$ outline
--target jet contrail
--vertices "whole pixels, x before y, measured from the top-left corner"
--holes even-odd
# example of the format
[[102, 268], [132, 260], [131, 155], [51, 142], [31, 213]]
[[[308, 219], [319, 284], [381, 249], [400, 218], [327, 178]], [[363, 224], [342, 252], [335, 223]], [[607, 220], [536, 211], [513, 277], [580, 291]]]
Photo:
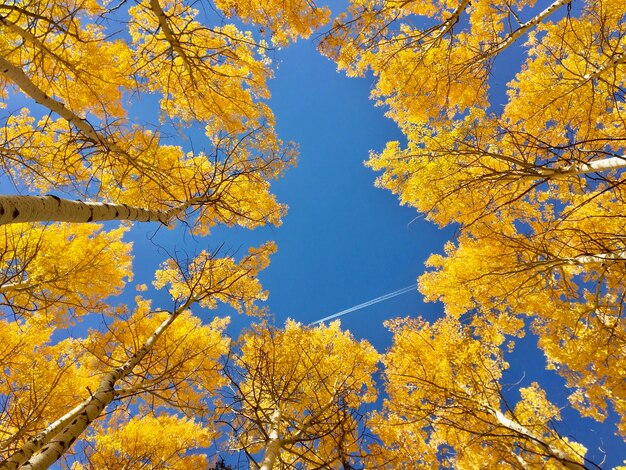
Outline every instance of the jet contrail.
[[309, 326], [342, 316], [347, 314], [375, 304], [389, 299], [394, 297], [411, 291], [417, 288], [417, 283], [384, 295], [368, 301], [349, 308], [328, 316], [313, 322], [308, 325]]

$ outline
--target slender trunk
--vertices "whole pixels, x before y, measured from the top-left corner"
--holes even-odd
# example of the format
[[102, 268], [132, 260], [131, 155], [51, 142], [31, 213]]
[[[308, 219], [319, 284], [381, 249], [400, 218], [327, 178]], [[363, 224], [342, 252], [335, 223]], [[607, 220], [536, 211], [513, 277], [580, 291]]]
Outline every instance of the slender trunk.
[[583, 175], [587, 174], [626, 168], [626, 156], [617, 156], [615, 157], [610, 157], [589, 162], [569, 165], [559, 168], [540, 168], [535, 170], [531, 167], [528, 171], [536, 171], [538, 175], [533, 175], [532, 178], [543, 177], [553, 179], [563, 176], [578, 175]]
[[584, 470], [588, 467], [575, 461], [579, 459], [582, 460], [581, 456], [572, 457], [565, 452], [544, 441], [543, 437], [537, 436], [520, 424], [507, 417], [499, 411], [490, 407], [486, 407], [487, 411], [494, 416], [500, 425], [527, 439], [542, 448], [548, 455], [561, 463], [563, 467], [572, 470]]
[[512, 452], [513, 457], [514, 457], [522, 469], [527, 470], [531, 469], [530, 468], [528, 464], [519, 454]]
[[626, 262], [626, 250], [622, 251], [616, 252], [601, 253], [589, 255], [580, 255], [573, 258], [567, 260], [569, 264], [576, 264], [578, 265], [583, 264], [594, 263], [617, 262]]
[[497, 176], [498, 179], [502, 179], [514, 181], [521, 179], [529, 180], [546, 179], [558, 179], [563, 177], [584, 175], [591, 173], [597, 173], [614, 170], [618, 170], [626, 168], [626, 156], [615, 156], [584, 163], [573, 164], [558, 168], [542, 167], [535, 167], [531, 166], [523, 169], [504, 172], [505, 177]]
[[436, 37], [433, 38], [430, 45], [425, 52], [427, 51], [449, 32], [451, 31], [453, 27], [457, 24], [459, 20], [461, 15], [465, 10], [470, 3], [470, 0], [462, 0], [459, 5], [449, 18], [447, 18], [437, 33]]
[[20, 281], [22, 282], [18, 282], [0, 285], [0, 294], [24, 291], [29, 289], [33, 286], [30, 282], [24, 281]]
[[618, 157], [610, 157], [586, 163], [583, 163], [575, 165], [571, 165], [559, 171], [564, 174], [570, 174], [581, 175], [591, 173], [613, 170], [626, 168], [626, 156], [620, 156]]
[[310, 414], [304, 419], [302, 423], [294, 434], [289, 437], [284, 437], [282, 440], [283, 445], [286, 444], [292, 444], [301, 439], [307, 433], [309, 429], [316, 420], [323, 416], [324, 413], [334, 404], [338, 401], [337, 390], [334, 388], [330, 398], [327, 403], [323, 405], [320, 409], [315, 412]]
[[266, 445], [262, 462], [259, 470], [271, 470], [274, 465], [282, 447], [286, 445], [292, 444], [303, 438], [313, 423], [325, 413], [337, 400], [336, 394], [332, 393], [329, 401], [325, 404], [316, 412], [309, 415], [295, 433], [289, 437], [280, 437], [280, 428], [281, 414], [279, 410], [274, 411], [271, 421], [270, 426], [269, 440]]
[[166, 14], [164, 12], [158, 0], [150, 0], [150, 7], [154, 14], [157, 16], [160, 28], [169, 44], [171, 45], [174, 50], [183, 60], [190, 76], [192, 75], [192, 67], [188, 60], [188, 57], [184, 50], [181, 46], [179, 41], [176, 38], [174, 33], [169, 25]]
[[16, 452], [9, 458], [0, 464], [0, 470], [14, 470], [18, 469], [41, 470], [48, 468], [61, 457], [94, 420], [101, 416], [102, 412], [116, 397], [115, 390], [116, 383], [131, 374], [133, 370], [152, 348], [157, 340], [182, 311], [188, 308], [192, 302], [190, 298], [186, 303], [175, 311], [158, 327], [137, 352], [122, 365], [105, 375], [96, 391], [92, 396], [69, 413], [52, 424], [42, 433], [28, 440], [21, 449]]
[[94, 143], [99, 144], [110, 150], [127, 155], [118, 145], [99, 134], [97, 130], [85, 119], [81, 118], [68, 108], [61, 102], [49, 96], [42, 90], [19, 68], [0, 55], [0, 72], [13, 82], [27, 95], [33, 99], [38, 103], [62, 117], [72, 124]]
[[123, 204], [101, 203], [93, 202], [73, 201], [53, 196], [26, 196], [12, 195], [10, 196], [0, 196], [0, 225], [15, 223], [44, 221], [84, 223], [113, 220], [124, 220], [144, 222], [158, 221], [166, 225], [170, 219], [187, 208], [189, 204], [185, 204], [165, 211], [152, 210]]
[[530, 29], [540, 23], [546, 18], [556, 11], [559, 8], [572, 2], [572, 0], [555, 0], [552, 4], [534, 17], [521, 25], [500, 42], [495, 44], [480, 55], [484, 56], [482, 60], [486, 60], [497, 55], [512, 44]]
[[609, 69], [613, 68], [622, 63], [626, 62], [626, 52], [621, 52], [614, 55], [608, 60], [600, 66], [593, 72], [587, 74], [576, 84], [575, 88], [577, 88], [589, 81], [601, 77], [599, 76]]
[[282, 440], [280, 437], [279, 432], [280, 420], [281, 418], [280, 409], [273, 412], [270, 429], [269, 440], [266, 445], [262, 462], [259, 470], [272, 470], [279, 453], [282, 446]]
[[81, 132], [89, 141], [121, 156], [133, 167], [148, 176], [154, 181], [164, 184], [164, 179], [167, 179], [167, 175], [162, 173], [158, 173], [151, 175], [154, 171], [150, 164], [140, 161], [117, 144], [111, 136], [107, 136], [101, 133], [86, 119], [80, 117], [63, 103], [51, 97], [43, 90], [36, 85], [21, 68], [13, 64], [0, 55], [0, 74], [2, 74], [14, 83], [28, 96], [41, 105], [65, 119]]
[[73, 72], [76, 73], [76, 68], [71, 63], [55, 53], [51, 50], [39, 39], [31, 32], [22, 28], [18, 25], [10, 21], [5, 17], [0, 16], [0, 24], [6, 27], [14, 33], [22, 37], [26, 41], [30, 42], [34, 47], [54, 58], [56, 60], [60, 62]]
[[[28, 439], [16, 453], [9, 459], [0, 463], [0, 468], [17, 468], [15, 465], [19, 466], [23, 462], [29, 458], [32, 454], [42, 447], [75, 417], [82, 412], [89, 403], [90, 399], [86, 399], [63, 416], [47, 426], [43, 431]], [[19, 462], [12, 465], [13, 461]]]

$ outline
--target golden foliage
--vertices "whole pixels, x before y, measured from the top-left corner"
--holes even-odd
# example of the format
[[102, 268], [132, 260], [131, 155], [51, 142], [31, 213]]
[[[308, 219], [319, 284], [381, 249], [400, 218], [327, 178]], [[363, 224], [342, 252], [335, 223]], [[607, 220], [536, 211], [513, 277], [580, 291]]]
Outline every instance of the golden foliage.
[[328, 7], [319, 7], [312, 1], [297, 0], [279, 1], [275, 0], [259, 2], [254, 0], [216, 0], [216, 6], [226, 13], [229, 17], [236, 16], [245, 22], [258, 24], [263, 30], [268, 29], [271, 36], [271, 40], [274, 45], [281, 46], [287, 45], [300, 37], [307, 38], [317, 29], [326, 24], [330, 18], [330, 11]]
[[87, 468], [133, 468], [144, 466], [151, 468], [168, 468], [182, 470], [207, 467], [206, 455], [192, 451], [209, 447], [216, 435], [191, 418], [182, 418], [171, 415], [149, 415], [127, 419], [119, 412], [108, 419], [106, 427], [100, 426], [97, 433], [91, 440], [85, 465], [78, 463], [72, 466], [72, 470], [81, 470]]
[[342, 331], [338, 322], [311, 328], [289, 320], [283, 330], [260, 325], [243, 334], [239, 340], [240, 351], [233, 359], [232, 371], [228, 372], [236, 393], [222, 401], [226, 417], [234, 414], [232, 448], [245, 450], [247, 454], [260, 453], [266, 457], [270, 450], [272, 440], [268, 438], [274, 429], [278, 446], [279, 460], [287, 467], [304, 465], [308, 468], [337, 468], [345, 458], [346, 463], [359, 453], [358, 423], [355, 414], [363, 404], [373, 402], [377, 397], [372, 375], [378, 363], [378, 354], [366, 340], [358, 342], [346, 331]]
[[[22, 191], [68, 193], [74, 197], [125, 204], [167, 214], [167, 221], [180, 220], [196, 234], [206, 235], [215, 224], [253, 228], [267, 224], [279, 225], [286, 209], [271, 193], [270, 182], [294, 163], [296, 151], [276, 136], [267, 83], [273, 73], [265, 42], [249, 32], [190, 6], [191, 2], [149, 0], [116, 6], [107, 2], [51, 0], [36, 2], [27, 0], [0, 5], [0, 96], [3, 108], [18, 104], [22, 110], [9, 109], [0, 134], [0, 169]], [[153, 466], [188, 468], [207, 464], [202, 455], [187, 455], [187, 446], [207, 447], [217, 434], [210, 420], [210, 396], [225, 382], [217, 363], [230, 347], [224, 333], [228, 319], [201, 320], [197, 312], [225, 302], [240, 312], [257, 313], [254, 303], [267, 297], [256, 277], [276, 248], [271, 242], [251, 251], [239, 261], [203, 250], [194, 260], [167, 260], [157, 271], [154, 286], [168, 288], [174, 306], [166, 310], [139, 296], [134, 307], [108, 305], [108, 298], [122, 293], [131, 276], [131, 244], [121, 241], [128, 224], [106, 231], [94, 224], [14, 225], [3, 226], [0, 236], [0, 291], [3, 301], [0, 356], [5, 364], [0, 381], [0, 451], [11, 469], [32, 460], [49, 466], [93, 425], [98, 431], [89, 435], [86, 465], [133, 465], [148, 458]], [[306, 35], [329, 16], [326, 10], [310, 9], [279, 21], [285, 39]], [[101, 314], [101, 324], [91, 315], [89, 332], [68, 329], [89, 314]], [[123, 410], [141, 410], [141, 418], [129, 418]], [[315, 10], [316, 17], [306, 27], [300, 21]], [[139, 99], [143, 108], [157, 110], [151, 116], [136, 109]], [[155, 427], [172, 438], [164, 446]], [[199, 134], [200, 146], [186, 137]], [[183, 138], [171, 144], [168, 133]], [[95, 419], [115, 409], [113, 417]], [[241, 19], [256, 21], [253, 13]]]
[[127, 281], [132, 279], [131, 260], [131, 243], [122, 241], [122, 236], [129, 228], [124, 226], [105, 232], [100, 225], [90, 224], [75, 225], [59, 224], [45, 226], [28, 224], [4, 225], [0, 230], [0, 246], [5, 248], [0, 254], [0, 292], [4, 304], [11, 308], [12, 315], [27, 316], [34, 322], [45, 324], [52, 323], [58, 327], [86, 314], [105, 311], [108, 307], [104, 299], [121, 293]]
[[[536, 6], [534, 1], [473, 1], [392, 2], [373, 0], [354, 0], [321, 42], [321, 50], [351, 76], [372, 72], [377, 80], [371, 96], [400, 127], [407, 139], [406, 146], [394, 141], [370, 158], [369, 167], [382, 172], [376, 183], [396, 193], [402, 203], [414, 207], [440, 226], [459, 226], [459, 237], [446, 245], [444, 254], [432, 255], [427, 263], [431, 270], [419, 278], [420, 289], [429, 301], [443, 301], [447, 315], [454, 319], [468, 314], [478, 333], [500, 346], [508, 335], [524, 335], [523, 316], [527, 316], [551, 367], [565, 377], [572, 390], [570, 401], [582, 414], [601, 420], [607, 416], [609, 402], [620, 417], [619, 431], [624, 434], [626, 390], [624, 386], [626, 324], [623, 319], [625, 249], [623, 242], [626, 223], [623, 213], [626, 128], [623, 120], [626, 77], [626, 7], [616, 0], [587, 0], [575, 10], [564, 0]], [[490, 73], [497, 67], [512, 67], [514, 59], [502, 62], [510, 47], [523, 46], [523, 63], [507, 87], [508, 101], [500, 108], [500, 97], [491, 90]]]
[[405, 466], [434, 467], [448, 465], [453, 468], [476, 468], [484, 465], [490, 468], [512, 468], [540, 466], [548, 468], [581, 467], [586, 448], [562, 438], [550, 426], [551, 421], [559, 419], [559, 410], [546, 399], [545, 392], [534, 382], [530, 387], [520, 389], [521, 399], [513, 409], [506, 403], [500, 383], [502, 372], [508, 368], [498, 347], [452, 318], [444, 318], [432, 324], [420, 319], [387, 322], [394, 334], [393, 345], [384, 358], [387, 395], [383, 411], [374, 415], [372, 425], [382, 439], [384, 448], [375, 449], [379, 458], [397, 467]]

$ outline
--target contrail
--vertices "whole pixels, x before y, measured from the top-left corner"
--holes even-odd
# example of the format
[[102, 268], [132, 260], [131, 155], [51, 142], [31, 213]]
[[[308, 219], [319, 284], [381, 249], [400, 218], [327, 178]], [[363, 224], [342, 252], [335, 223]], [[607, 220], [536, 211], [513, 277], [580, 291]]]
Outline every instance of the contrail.
[[332, 319], [342, 316], [375, 304], [389, 299], [394, 297], [411, 291], [417, 288], [417, 284], [414, 284], [395, 291], [349, 308], [328, 316], [313, 322], [307, 326], [310, 326]]

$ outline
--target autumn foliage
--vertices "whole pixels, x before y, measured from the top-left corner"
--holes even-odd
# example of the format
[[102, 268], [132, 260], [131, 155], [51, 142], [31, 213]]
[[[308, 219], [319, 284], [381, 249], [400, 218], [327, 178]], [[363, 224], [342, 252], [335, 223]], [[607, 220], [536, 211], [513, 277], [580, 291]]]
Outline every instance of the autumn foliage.
[[[217, 462], [217, 455], [239, 454], [255, 468], [593, 468], [584, 445], [554, 430], [562, 414], [539, 382], [519, 389], [519, 400], [513, 404], [503, 387], [507, 353], [529, 332], [535, 335], [549, 367], [565, 380], [571, 405], [583, 416], [598, 420], [617, 415], [617, 433], [626, 437], [626, 254], [623, 180], [626, 163], [626, 7], [623, 0], [533, 2], [529, 0], [415, 1], [352, 0], [342, 13], [308, 1], [216, 0], [213, 4], [175, 0], [140, 0], [118, 4], [95, 0], [22, 0], [0, 4], [0, 183], [0, 469], [71, 468], [204, 468]], [[443, 316], [431, 322], [418, 317], [387, 321], [394, 340], [384, 355], [335, 324], [308, 327], [291, 320], [275, 326], [259, 303], [268, 298], [257, 277], [277, 248], [271, 241], [236, 256], [216, 248], [185, 254], [155, 249], [161, 261], [151, 288], [133, 282], [133, 244], [123, 237], [140, 221], [176, 231], [180, 238], [208, 236], [215, 225], [249, 228], [280, 224], [287, 207], [271, 193], [271, 183], [295, 163], [296, 148], [277, 136], [268, 85], [275, 72], [272, 50], [315, 35], [319, 50], [350, 77], [373, 77], [371, 97], [399, 127], [405, 138], [372, 153], [367, 165], [378, 173], [377, 183], [437, 225], [458, 228], [442, 253], [431, 255], [418, 283], [425, 300], [443, 303]], [[503, 97], [491, 89], [491, 77], [514, 50], [524, 55]], [[225, 332], [230, 318], [206, 313], [221, 306], [258, 318], [233, 341]]]

